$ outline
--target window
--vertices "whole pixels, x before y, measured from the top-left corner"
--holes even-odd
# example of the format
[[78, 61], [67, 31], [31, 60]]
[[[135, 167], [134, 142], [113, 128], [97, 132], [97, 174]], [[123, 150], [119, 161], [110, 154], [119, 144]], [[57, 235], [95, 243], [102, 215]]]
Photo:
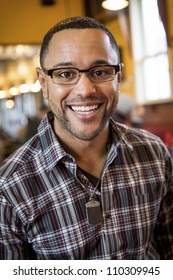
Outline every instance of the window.
[[137, 100], [141, 103], [148, 103], [162, 100], [168, 101], [171, 97], [171, 87], [170, 76], [169, 63], [167, 51], [167, 43], [165, 30], [159, 15], [157, 0], [130, 0], [130, 15], [132, 35], [132, 41], [133, 53], [135, 64], [135, 78], [136, 94]]

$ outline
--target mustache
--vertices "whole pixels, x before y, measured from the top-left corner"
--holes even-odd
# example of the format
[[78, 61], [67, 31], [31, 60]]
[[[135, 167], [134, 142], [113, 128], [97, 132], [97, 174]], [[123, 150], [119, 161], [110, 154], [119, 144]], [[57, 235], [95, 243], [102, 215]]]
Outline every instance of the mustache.
[[106, 100], [106, 98], [104, 97], [102, 97], [94, 95], [92, 96], [86, 97], [86, 98], [81, 96], [77, 96], [74, 98], [66, 100], [65, 103], [69, 104], [68, 103], [83, 102], [92, 102], [94, 101], [98, 102], [96, 101], [102, 102]]

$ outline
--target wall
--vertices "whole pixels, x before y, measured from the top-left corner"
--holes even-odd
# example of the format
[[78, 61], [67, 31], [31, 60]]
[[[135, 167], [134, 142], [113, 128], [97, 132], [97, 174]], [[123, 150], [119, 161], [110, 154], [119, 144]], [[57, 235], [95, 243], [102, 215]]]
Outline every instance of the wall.
[[111, 31], [115, 38], [118, 44], [121, 49], [122, 59], [123, 64], [124, 62], [124, 78], [121, 83], [120, 88], [121, 93], [126, 93], [134, 97], [135, 98], [134, 79], [133, 61], [131, 52], [128, 45], [127, 46], [127, 42], [124, 37], [123, 34], [120, 23], [118, 19], [116, 19], [111, 21], [106, 24], [109, 30]]
[[168, 22], [170, 36], [172, 37], [173, 40], [173, 19], [172, 21], [173, 13], [173, 1], [171, 0], [165, 0], [167, 4], [167, 9], [169, 21]]
[[51, 6], [45, 6], [41, 5], [41, 0], [0, 0], [0, 10], [1, 14], [0, 19], [0, 44], [16, 44], [21, 43], [25, 44], [36, 43], [40, 43], [44, 35], [49, 28], [57, 22], [69, 16], [78, 15], [83, 15], [84, 11], [83, 2], [82, 0], [55, 0], [55, 5]]

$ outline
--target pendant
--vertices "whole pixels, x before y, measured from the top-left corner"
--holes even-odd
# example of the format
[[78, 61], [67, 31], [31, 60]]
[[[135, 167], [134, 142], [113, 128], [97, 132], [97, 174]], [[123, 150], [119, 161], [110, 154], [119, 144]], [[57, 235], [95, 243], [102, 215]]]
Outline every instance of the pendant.
[[94, 225], [100, 224], [102, 219], [101, 209], [100, 202], [95, 199], [91, 199], [90, 201], [86, 203], [87, 216], [88, 222], [89, 224]]

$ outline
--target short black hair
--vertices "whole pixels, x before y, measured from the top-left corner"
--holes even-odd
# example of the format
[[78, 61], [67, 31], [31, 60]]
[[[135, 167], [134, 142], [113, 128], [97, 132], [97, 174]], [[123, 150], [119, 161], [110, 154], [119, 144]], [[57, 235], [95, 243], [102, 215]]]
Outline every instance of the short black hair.
[[110, 31], [101, 23], [95, 19], [85, 16], [75, 16], [77, 17], [73, 17], [67, 18], [59, 22], [50, 29], [46, 34], [43, 39], [40, 52], [40, 63], [41, 67], [43, 67], [45, 55], [48, 49], [49, 43], [55, 33], [67, 29], [97, 29], [101, 30], [107, 34], [110, 40], [111, 45], [114, 50], [116, 51], [118, 60], [118, 63], [120, 63], [120, 55], [118, 46], [116, 41], [114, 37]]

